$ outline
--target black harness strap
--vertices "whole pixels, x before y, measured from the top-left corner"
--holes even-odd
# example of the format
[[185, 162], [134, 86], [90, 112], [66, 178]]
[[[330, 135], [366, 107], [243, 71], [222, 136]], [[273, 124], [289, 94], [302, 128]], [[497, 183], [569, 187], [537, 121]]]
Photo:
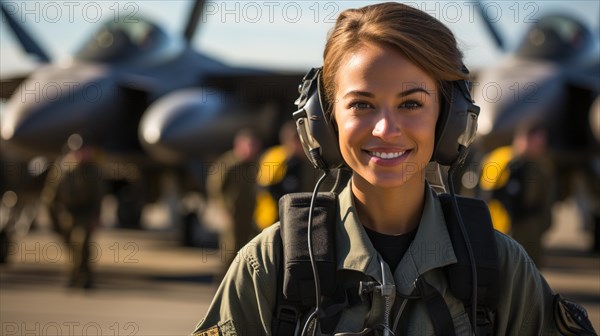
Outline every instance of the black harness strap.
[[[456, 199], [469, 239], [475, 260], [477, 275], [477, 283], [478, 305], [490, 307], [496, 307], [498, 302], [498, 280], [500, 275], [497, 250], [493, 225], [487, 204], [482, 200], [455, 195]], [[440, 194], [439, 196], [448, 230], [458, 262], [447, 267], [450, 289], [453, 295], [464, 302], [469, 302], [472, 294], [471, 267], [464, 239], [451, 203], [451, 196], [447, 194]]]
[[275, 310], [271, 325], [272, 335], [296, 335], [298, 332], [301, 314], [298, 310], [297, 305], [287, 300], [283, 297], [283, 263], [282, 261], [279, 266], [279, 270], [277, 273], [277, 296]]
[[[463, 197], [456, 194], [456, 201], [466, 229], [475, 259], [477, 276], [477, 321], [471, 321], [479, 336], [493, 334], [495, 322], [495, 311], [499, 300], [498, 281], [500, 275], [497, 250], [494, 231], [488, 206], [485, 202], [479, 199]], [[451, 294], [463, 301], [466, 309], [470, 309], [470, 301], [472, 292], [471, 267], [464, 239], [451, 203], [451, 196], [447, 194], [440, 194], [439, 198], [442, 206], [447, 227], [457, 259], [457, 263], [451, 265], [446, 268]], [[433, 321], [436, 316], [431, 316]]]
[[[308, 242], [307, 230], [311, 193], [285, 194], [280, 200], [280, 234], [282, 238], [282, 260], [278, 282], [278, 294], [277, 305], [272, 324], [275, 335], [295, 335], [307, 311], [315, 306], [315, 287], [312, 268], [308, 251]], [[336, 293], [337, 285], [334, 229], [337, 215], [337, 194], [330, 192], [322, 192], [317, 195], [313, 212], [312, 234], [313, 253], [319, 277], [323, 302], [335, 302], [332, 297]], [[326, 317], [322, 314], [319, 319]]]
[[429, 284], [421, 277], [417, 281], [417, 287], [428, 311], [434, 330], [436, 336], [455, 336], [455, 330], [452, 318], [446, 303], [442, 296], [437, 289]]
[[[272, 330], [274, 335], [298, 335], [302, 327], [303, 319], [309, 310], [315, 306], [315, 290], [307, 243], [307, 232], [308, 216], [311, 193], [296, 193], [283, 196], [279, 201], [280, 221], [280, 233], [282, 238], [281, 255], [283, 256], [278, 275], [277, 301], [272, 323]], [[319, 318], [322, 332], [327, 333], [332, 333], [343, 310], [357, 301], [355, 297], [337, 286], [336, 273], [335, 240], [334, 235], [337, 212], [337, 196], [350, 179], [352, 173], [349, 169], [341, 168], [337, 172], [335, 184], [330, 192], [318, 194], [314, 211], [313, 226], [313, 242], [323, 301], [323, 310]]]

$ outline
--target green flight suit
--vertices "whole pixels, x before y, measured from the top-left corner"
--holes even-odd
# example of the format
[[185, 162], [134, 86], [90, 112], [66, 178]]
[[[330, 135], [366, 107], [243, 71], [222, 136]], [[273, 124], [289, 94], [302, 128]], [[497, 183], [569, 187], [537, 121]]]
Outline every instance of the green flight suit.
[[[277, 296], [277, 274], [282, 257], [280, 246], [281, 242], [278, 223], [266, 229], [239, 252], [240, 259], [232, 265], [220, 286], [205, 317], [197, 326], [194, 335], [254, 335], [270, 335], [273, 312]], [[433, 329], [428, 312], [422, 300], [413, 301], [404, 312], [402, 301], [394, 303], [397, 292], [406, 295], [413, 294], [416, 279], [421, 276], [442, 294], [447, 304], [458, 335], [470, 335], [470, 323], [463, 302], [455, 298], [449, 290], [444, 267], [457, 261], [446, 226], [440, 202], [434, 191], [427, 186], [425, 203], [420, 223], [414, 240], [392, 275], [389, 266], [384, 263], [383, 269], [388, 283], [392, 283], [396, 286], [387, 304], [393, 311], [389, 312], [391, 326], [399, 313], [407, 321], [404, 335], [433, 335]], [[500, 266], [500, 301], [497, 314], [496, 331], [498, 335], [557, 335], [553, 314], [553, 293], [521, 246], [506, 235], [496, 233]], [[350, 185], [339, 194], [339, 214], [336, 231], [338, 282], [342, 285], [351, 287], [345, 274], [360, 272], [364, 278], [382, 283], [381, 258], [371, 243], [356, 213]], [[386, 303], [380, 293], [374, 293], [371, 306], [368, 300], [343, 310], [335, 332], [359, 332], [369, 324], [385, 323], [384, 319]]]
[[221, 205], [231, 218], [231, 227], [220, 234], [220, 247], [224, 266], [223, 274], [235, 257], [237, 252], [253, 238], [259, 232], [253, 220], [253, 216], [256, 200], [256, 187], [257, 165], [255, 161], [241, 161], [231, 149], [219, 158], [211, 169], [213, 174], [208, 177], [207, 188], [210, 197], [216, 200]]

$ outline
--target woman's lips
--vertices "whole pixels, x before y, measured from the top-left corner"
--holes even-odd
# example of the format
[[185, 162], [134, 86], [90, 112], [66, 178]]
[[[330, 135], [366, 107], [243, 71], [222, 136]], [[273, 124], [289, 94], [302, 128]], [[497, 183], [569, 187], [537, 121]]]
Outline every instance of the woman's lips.
[[406, 157], [410, 154], [411, 150], [405, 150], [401, 151], [397, 150], [389, 150], [385, 151], [379, 150], [365, 150], [364, 152], [370, 157], [370, 161], [377, 165], [386, 166], [394, 166], [399, 164], [405, 161]]

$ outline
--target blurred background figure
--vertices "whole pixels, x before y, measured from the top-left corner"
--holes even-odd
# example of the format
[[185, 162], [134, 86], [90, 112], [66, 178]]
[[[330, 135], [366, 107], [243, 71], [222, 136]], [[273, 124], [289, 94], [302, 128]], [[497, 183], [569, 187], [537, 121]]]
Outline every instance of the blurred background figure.
[[293, 119], [283, 125], [279, 133], [280, 144], [267, 149], [261, 157], [257, 179], [258, 187], [257, 201], [255, 215], [255, 220], [259, 228], [263, 229], [278, 221], [278, 202], [280, 197], [288, 193], [312, 191], [318, 177], [314, 168], [305, 156]]
[[55, 164], [50, 167], [41, 196], [42, 201], [48, 208], [55, 229], [62, 237], [71, 254], [69, 258], [70, 263], [68, 287], [91, 289], [93, 285], [93, 271], [91, 265], [91, 256], [90, 243], [94, 232], [99, 225], [101, 204], [104, 193], [101, 175], [100, 154], [97, 149], [84, 143], [82, 137], [78, 134], [74, 134], [68, 137], [66, 154], [56, 160]]
[[256, 189], [257, 161], [262, 149], [262, 141], [253, 129], [242, 129], [235, 136], [232, 149], [222, 154], [212, 166], [207, 181], [207, 192], [212, 204], [222, 208], [226, 217], [225, 228], [221, 233], [220, 238], [221, 259], [223, 263], [223, 275], [235, 257], [237, 252], [259, 232], [253, 218], [253, 214], [256, 202]]
[[484, 198], [488, 200], [495, 228], [514, 237], [526, 250], [538, 267], [542, 267], [542, 234], [550, 228], [552, 219], [551, 209], [555, 191], [555, 186], [553, 178], [552, 166], [547, 158], [547, 149], [548, 137], [547, 130], [539, 123], [523, 124], [516, 132], [511, 146], [501, 147], [490, 153], [484, 160], [484, 172], [481, 183]]

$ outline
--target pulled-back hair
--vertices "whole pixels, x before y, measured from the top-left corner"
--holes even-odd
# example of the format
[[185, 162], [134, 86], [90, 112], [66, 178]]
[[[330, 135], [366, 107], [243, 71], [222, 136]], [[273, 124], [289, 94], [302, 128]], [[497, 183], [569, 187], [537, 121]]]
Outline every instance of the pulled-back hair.
[[428, 14], [420, 10], [400, 3], [388, 2], [343, 11], [338, 17], [335, 25], [329, 34], [324, 52], [323, 79], [324, 90], [328, 101], [333, 102], [336, 88], [334, 79], [344, 57], [348, 54], [356, 51], [366, 43], [376, 43], [390, 47], [396, 50], [434, 79], [441, 94], [445, 95], [449, 81], [467, 79], [468, 75], [462, 72], [462, 53], [458, 48], [453, 34], [444, 24]]

